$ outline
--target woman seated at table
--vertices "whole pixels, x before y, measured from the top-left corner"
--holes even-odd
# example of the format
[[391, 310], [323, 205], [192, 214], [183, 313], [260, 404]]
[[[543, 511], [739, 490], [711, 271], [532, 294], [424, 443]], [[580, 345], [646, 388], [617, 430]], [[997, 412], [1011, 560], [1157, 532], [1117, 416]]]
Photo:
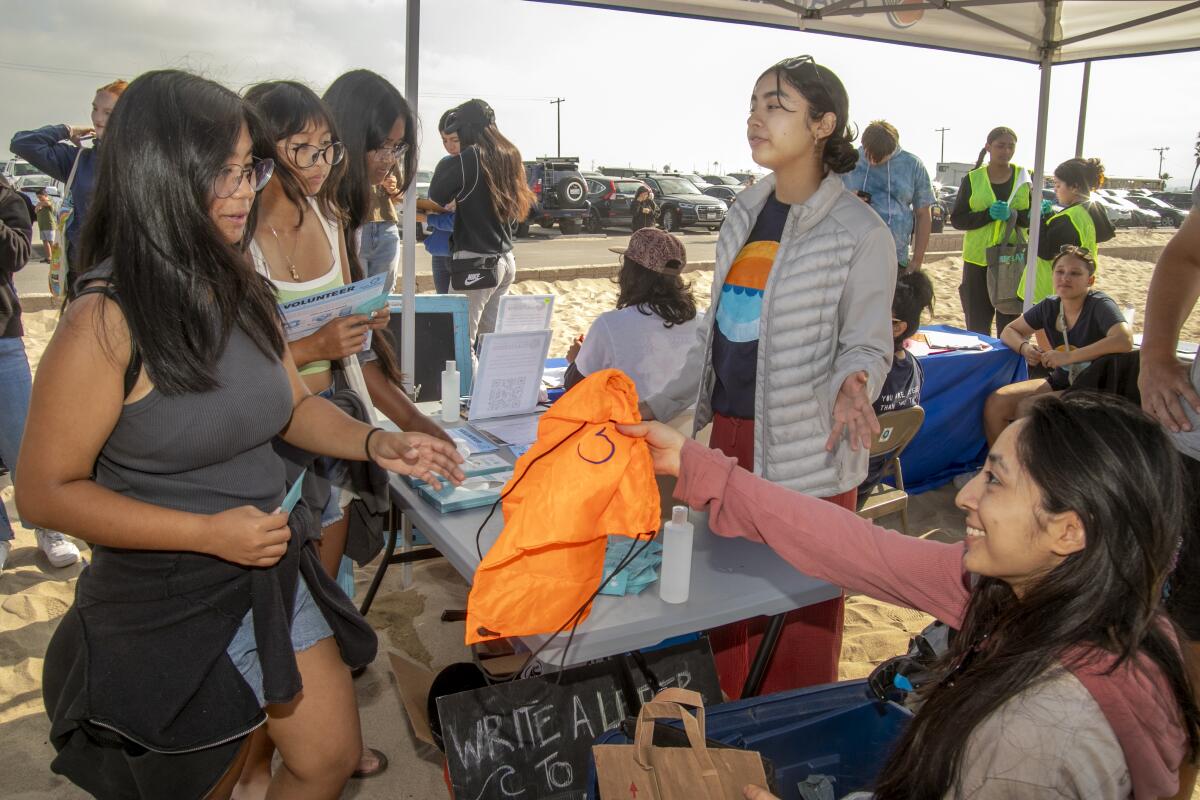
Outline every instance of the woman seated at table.
[[[1025, 413], [1032, 397], [1049, 392], [1060, 392], [1068, 388], [1091, 361], [1103, 355], [1129, 352], [1133, 345], [1131, 331], [1120, 308], [1107, 294], [1092, 289], [1095, 279], [1095, 260], [1086, 249], [1066, 244], [1051, 264], [1055, 295], [1045, 299], [1005, 327], [1000, 338], [1010, 348], [1022, 355], [1030, 366], [1039, 366], [1052, 370], [1048, 379], [1028, 380], [1001, 387], [988, 398], [984, 410], [984, 427], [989, 446], [995, 443], [999, 435], [1012, 421]], [[1046, 337], [1053, 349], [1047, 352], [1028, 339], [1039, 331]]]
[[[1185, 485], [1179, 457], [1158, 424], [1130, 403], [1086, 392], [1043, 398], [999, 436], [983, 470], [960, 491], [955, 502], [965, 515], [966, 540], [954, 544], [911, 538], [876, 526], [833, 504], [773, 485], [736, 466], [736, 462], [656, 422], [618, 428], [625, 434], [646, 437], [657, 473], [679, 475], [674, 497], [709, 514], [708, 525], [716, 534], [764, 542], [802, 573], [875, 598], [929, 613], [959, 631], [919, 691], [920, 709], [893, 747], [873, 787], [875, 800], [926, 798], [1165, 798], [1177, 794], [1180, 764], [1194, 760], [1200, 740], [1200, 713], [1172, 624], [1159, 605], [1185, 520]], [[765, 790], [747, 787], [746, 798], [770, 798]]]
[[[910, 273], [901, 273], [897, 281], [892, 303], [892, 333], [894, 341], [893, 361], [877, 398], [872, 405], [876, 415], [910, 408], [919, 404], [924, 377], [920, 361], [905, 350], [905, 341], [917, 333], [922, 312], [927, 309], [933, 314], [934, 288], [928, 276], [921, 271]], [[859, 509], [881, 477], [887, 456], [874, 456], [869, 461], [867, 479], [859, 486], [857, 501]]]
[[569, 363], [564, 386], [569, 389], [588, 375], [609, 368], [621, 369], [634, 381], [639, 398], [651, 396], [661, 391], [675, 370], [680, 359], [695, 342], [697, 333], [697, 310], [691, 287], [680, 276], [686, 265], [686, 249], [679, 239], [657, 228], [641, 228], [632, 235], [627, 248], [610, 248], [624, 257], [618, 278], [619, 293], [615, 310], [605, 312], [596, 318], [586, 336], [573, 343], [567, 355]]

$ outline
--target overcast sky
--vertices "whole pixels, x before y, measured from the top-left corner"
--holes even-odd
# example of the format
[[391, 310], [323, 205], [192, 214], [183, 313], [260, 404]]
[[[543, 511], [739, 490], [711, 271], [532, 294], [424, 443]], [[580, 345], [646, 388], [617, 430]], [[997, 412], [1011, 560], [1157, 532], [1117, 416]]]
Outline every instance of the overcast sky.
[[[946, 127], [945, 159], [973, 162], [989, 128], [1006, 124], [1020, 134], [1017, 161], [1032, 168], [1038, 85], [1038, 69], [1026, 64], [803, 33], [508, 0], [425, 0], [422, 5], [419, 112], [423, 120], [422, 165], [432, 166], [442, 154], [435, 123], [442, 111], [470, 97], [483, 97], [495, 107], [500, 128], [528, 157], [555, 153], [555, 108], [548, 100], [562, 96], [562, 154], [579, 156], [584, 165], [634, 165], [710, 171], [716, 161], [724, 172], [752, 168], [744, 127], [750, 91], [760, 71], [785, 56], [807, 53], [840, 74], [850, 93], [852, 119], [861, 126], [882, 117], [899, 127], [902, 146], [924, 159], [932, 172], [939, 157], [939, 127]], [[404, 0], [192, 0], [109, 0], [105, 3], [42, 0], [5, 4], [0, 33], [7, 45], [0, 57], [0, 141], [7, 142], [15, 131], [57, 122], [85, 124], [94, 88], [116, 77], [130, 78], [150, 68], [178, 67], [194, 70], [237, 89], [268, 78], [302, 79], [319, 91], [346, 69], [366, 67], [384, 74], [404, 90]], [[1148, 176], [1157, 170], [1159, 145], [1170, 147], [1163, 165], [1175, 184], [1187, 184], [1192, 174], [1200, 110], [1189, 91], [1200, 83], [1200, 53], [1097, 62], [1093, 67], [1085, 155], [1102, 157], [1111, 176]], [[1047, 160], [1050, 167], [1074, 154], [1082, 66], [1054, 68]]]

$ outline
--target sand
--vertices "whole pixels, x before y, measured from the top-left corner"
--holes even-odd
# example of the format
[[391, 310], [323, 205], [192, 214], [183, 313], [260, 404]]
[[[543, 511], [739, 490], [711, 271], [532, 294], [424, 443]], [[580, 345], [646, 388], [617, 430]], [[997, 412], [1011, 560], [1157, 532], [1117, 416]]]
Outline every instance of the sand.
[[[383, 777], [352, 784], [344, 795], [351, 798], [433, 798], [445, 796], [437, 754], [413, 740], [387, 660], [389, 649], [434, 668], [465, 658], [462, 623], [446, 624], [438, 620], [443, 608], [464, 608], [467, 585], [443, 560], [414, 566], [411, 583], [405, 585], [401, 567], [390, 568], [370, 618], [380, 635], [380, 658], [356, 684], [366, 741], [388, 753], [393, 765]], [[48, 726], [42, 706], [40, 684], [42, 656], [57, 621], [70, 605], [81, 565], [53, 570], [34, 546], [32, 533], [18, 527], [16, 548], [0, 578], [0, 766], [0, 796], [7, 798], [73, 798], [86, 796], [47, 770], [53, 752], [47, 741]], [[931, 621], [926, 615], [857, 596], [847, 598], [845, 635], [840, 670], [842, 679], [866, 676], [880, 661], [906, 650], [909, 637]], [[574, 337], [585, 332], [595, 315], [614, 306], [617, 293], [615, 283], [604, 278], [549, 283], [529, 281], [514, 285], [514, 293], [557, 295], [552, 355], [563, 355]], [[945, 487], [910, 501], [910, 533], [948, 542], [962, 537], [962, 517], [953, 506], [953, 488]], [[1138, 332], [1152, 263], [1104, 258], [1097, 285], [1123, 305], [1137, 309], [1135, 328]], [[957, 293], [962, 261], [949, 256], [926, 264], [937, 291], [935, 321], [960, 326], [964, 323]], [[27, 349], [34, 369], [54, 328], [56, 313], [48, 311], [25, 315]], [[712, 279], [710, 272], [688, 273], [701, 308], [706, 307]], [[1163, 234], [1122, 234], [1119, 244], [1162, 244]], [[1183, 339], [1200, 341], [1200, 312], [1193, 312], [1184, 328]], [[356, 571], [360, 598], [374, 572], [374, 567]], [[13, 518], [12, 491], [6, 481], [0, 484], [0, 494]]]

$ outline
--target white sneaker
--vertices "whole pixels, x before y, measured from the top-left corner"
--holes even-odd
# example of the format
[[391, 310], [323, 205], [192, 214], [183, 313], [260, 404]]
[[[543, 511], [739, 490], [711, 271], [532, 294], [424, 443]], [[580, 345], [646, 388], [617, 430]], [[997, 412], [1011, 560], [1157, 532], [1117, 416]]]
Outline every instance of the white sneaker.
[[12, 541], [10, 540], [0, 540], [0, 571], [4, 568], [11, 549]]
[[59, 568], [71, 565], [77, 562], [80, 556], [78, 548], [64, 537], [62, 533], [47, 529], [39, 528], [35, 530], [35, 535], [38, 546], [46, 556], [52, 566]]

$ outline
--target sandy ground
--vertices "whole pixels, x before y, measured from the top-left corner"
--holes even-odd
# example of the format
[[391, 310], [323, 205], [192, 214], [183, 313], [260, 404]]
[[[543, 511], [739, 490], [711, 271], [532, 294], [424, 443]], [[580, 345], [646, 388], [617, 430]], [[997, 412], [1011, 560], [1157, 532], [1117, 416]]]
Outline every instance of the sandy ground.
[[[444, 562], [434, 561], [413, 568], [411, 583], [405, 584], [401, 567], [391, 568], [369, 618], [380, 633], [380, 658], [356, 684], [367, 742], [387, 752], [393, 764], [384, 776], [350, 785], [345, 798], [433, 798], [445, 796], [437, 753], [413, 740], [387, 660], [389, 649], [436, 668], [465, 658], [462, 624], [442, 624], [438, 618], [444, 608], [464, 608], [467, 584]], [[40, 691], [42, 656], [56, 623], [72, 601], [79, 565], [55, 571], [34, 547], [32, 532], [18, 528], [17, 544], [0, 581], [0, 798], [73, 798], [85, 795], [47, 770], [52, 755]], [[847, 600], [845, 638], [840, 669], [842, 678], [864, 677], [877, 663], [906, 649], [908, 638], [930, 621], [925, 615], [855, 595]], [[564, 354], [571, 338], [586, 331], [592, 317], [614, 305], [617, 289], [611, 280], [586, 279], [566, 282], [525, 282], [514, 286], [514, 293], [556, 293], [554, 354]], [[961, 515], [954, 509], [952, 488], [944, 487], [910, 501], [911, 533], [950, 542], [961, 537]], [[1135, 307], [1140, 321], [1152, 264], [1105, 258], [1097, 285], [1123, 305]], [[937, 289], [936, 322], [963, 325], [957, 291], [962, 265], [957, 258], [946, 258], [926, 265]], [[25, 315], [27, 349], [34, 368], [54, 328], [54, 311]], [[701, 307], [707, 305], [712, 273], [689, 273]], [[1192, 313], [1183, 332], [1186, 339], [1200, 341], [1200, 313]], [[0, 494], [15, 519], [11, 487], [2, 483]], [[1154, 237], [1146, 243], [1162, 243], [1162, 234], [1139, 234], [1120, 244], [1140, 244], [1139, 237]], [[359, 570], [356, 577], [361, 595], [374, 570]]]

